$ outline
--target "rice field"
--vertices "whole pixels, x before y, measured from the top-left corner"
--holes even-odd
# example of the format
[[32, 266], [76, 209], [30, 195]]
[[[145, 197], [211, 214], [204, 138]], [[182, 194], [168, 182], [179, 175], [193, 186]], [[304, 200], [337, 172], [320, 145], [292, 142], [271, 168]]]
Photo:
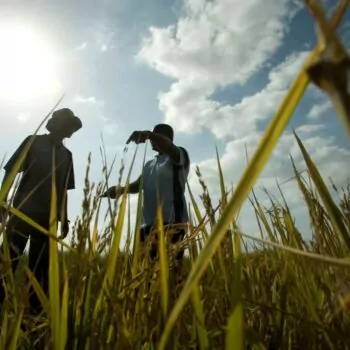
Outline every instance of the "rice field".
[[[21, 260], [19, 272], [14, 277], [8, 268], [8, 254], [1, 255], [1, 274], [6, 283], [7, 297], [1, 312], [0, 349], [170, 349], [349, 349], [350, 308], [350, 183], [344, 189], [325, 182], [298, 136], [295, 136], [308, 171], [302, 175], [295, 166], [293, 176], [308, 208], [313, 238], [307, 243], [295, 223], [287, 201], [277, 202], [271, 198], [271, 210], [266, 210], [255, 196], [254, 186], [309, 83], [313, 83], [328, 95], [346, 128], [350, 129], [350, 121], [343, 85], [334, 83], [333, 74], [341, 72], [345, 77], [347, 54], [334, 32], [347, 6], [348, 1], [341, 1], [328, 23], [317, 2], [304, 2], [318, 23], [320, 36], [319, 42], [295, 80], [264, 135], [235, 189], [227, 194], [219, 157], [217, 162], [218, 185], [221, 195], [219, 203], [213, 203], [202, 176], [201, 169], [197, 169], [198, 180], [203, 189], [201, 197], [196, 198], [188, 186], [187, 191], [192, 208], [189, 228], [183, 244], [188, 252], [180, 269], [174, 263], [173, 257], [179, 247], [171, 247], [166, 243], [170, 233], [159, 229], [159, 259], [152, 263], [146, 259], [147, 253], [138, 243], [137, 227], [139, 214], [134, 228], [130, 226], [128, 200], [125, 193], [118, 203], [111, 203], [108, 213], [110, 225], [100, 232], [98, 220], [104, 183], [95, 184], [89, 182], [89, 169], [92, 165], [88, 161], [81, 215], [75, 222], [71, 241], [67, 243], [58, 242], [55, 230], [41, 230], [50, 236], [50, 276], [49, 296], [45, 295], [29, 271], [26, 259]], [[254, 211], [259, 230], [253, 237], [243, 233], [234, 218], [248, 196]], [[35, 319], [28, 316], [25, 311], [30, 283], [43, 304], [44, 313]], [[122, 233], [126, 227], [127, 235], [124, 249], [120, 248]], [[12, 208], [7, 207], [11, 213], [27, 220], [21, 213]], [[0, 203], [9, 187], [5, 185], [0, 192]], [[104, 175], [107, 181], [111, 173], [106, 165]], [[337, 203], [331, 193], [335, 191], [340, 199]], [[328, 54], [328, 62], [324, 61], [324, 53]], [[139, 196], [138, 213], [142, 204]], [[53, 199], [52, 214], [56, 210]]]

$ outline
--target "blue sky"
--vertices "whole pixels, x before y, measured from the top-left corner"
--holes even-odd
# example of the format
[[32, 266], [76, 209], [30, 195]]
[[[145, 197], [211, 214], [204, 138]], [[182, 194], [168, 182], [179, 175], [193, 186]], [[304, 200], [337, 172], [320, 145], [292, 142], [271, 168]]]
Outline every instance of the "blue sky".
[[[2, 126], [0, 133], [0, 156], [10, 155], [27, 134], [31, 133], [64, 92], [65, 97], [61, 105], [72, 108], [83, 120], [84, 128], [65, 143], [74, 153], [77, 188], [71, 195], [70, 210], [72, 220], [79, 213], [87, 154], [92, 151], [91, 179], [102, 181], [100, 151], [102, 132], [110, 161], [116, 154], [118, 166], [124, 144], [132, 130], [151, 129], [155, 123], [168, 121], [176, 130], [176, 143], [187, 148], [191, 156], [192, 168], [189, 181], [197, 197], [200, 190], [194, 174], [194, 166], [199, 165], [215, 200], [218, 194], [215, 146], [219, 149], [227, 185], [235, 184], [244, 170], [246, 144], [251, 155], [257, 144], [260, 136], [282, 100], [293, 78], [315, 43], [315, 29], [309, 14], [293, 0], [220, 0], [215, 1], [195, 0], [135, 0], [65, 1], [61, 0], [11, 1], [3, 0], [0, 5], [0, 42], [5, 54], [0, 60], [0, 74], [7, 77], [0, 85], [0, 115]], [[348, 139], [326, 97], [310, 87], [259, 182], [274, 193], [276, 179], [282, 182], [292, 177], [289, 158], [290, 152], [302, 169], [303, 165], [291, 131], [296, 128], [325, 178], [332, 176], [338, 185], [345, 185], [350, 155]], [[308, 236], [307, 213], [292, 181], [283, 187], [300, 226]], [[240, 216], [241, 227], [248, 232], [255, 233], [250, 210], [247, 205]], [[350, 39], [349, 14], [347, 14], [339, 31], [347, 44]], [[143, 153], [141, 146], [133, 174], [135, 178], [140, 169]], [[130, 145], [126, 161], [130, 162], [135, 147]], [[133, 211], [136, 200], [135, 196], [131, 200]]]

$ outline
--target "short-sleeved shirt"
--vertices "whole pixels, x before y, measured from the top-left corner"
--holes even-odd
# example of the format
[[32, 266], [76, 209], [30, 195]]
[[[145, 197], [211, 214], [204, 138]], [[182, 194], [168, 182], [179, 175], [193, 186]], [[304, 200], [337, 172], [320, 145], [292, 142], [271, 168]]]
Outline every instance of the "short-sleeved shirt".
[[175, 218], [174, 194], [173, 179], [173, 165], [178, 166], [178, 178], [180, 186], [180, 193], [176, 195], [181, 196], [183, 205], [181, 222], [188, 222], [188, 214], [185, 196], [185, 188], [190, 166], [190, 161], [187, 151], [183, 148], [179, 146], [180, 154], [180, 159], [179, 163], [174, 162], [171, 157], [165, 154], [160, 154], [151, 160], [145, 163], [143, 170], [143, 226], [150, 226], [155, 224], [157, 216], [157, 209], [158, 203], [161, 205], [163, 218], [163, 223], [175, 223]]
[[[52, 186], [53, 162], [55, 158], [55, 173], [57, 200], [57, 214], [60, 215], [63, 209], [64, 199], [67, 190], [75, 189], [75, 183], [72, 153], [61, 143], [55, 145], [51, 135], [36, 135], [23, 162], [20, 172], [22, 172], [22, 177], [16, 192], [13, 203], [14, 207], [27, 214], [50, 214]], [[6, 164], [4, 168], [7, 172], [10, 172], [27, 144], [32, 136], [28, 136], [21, 144]]]

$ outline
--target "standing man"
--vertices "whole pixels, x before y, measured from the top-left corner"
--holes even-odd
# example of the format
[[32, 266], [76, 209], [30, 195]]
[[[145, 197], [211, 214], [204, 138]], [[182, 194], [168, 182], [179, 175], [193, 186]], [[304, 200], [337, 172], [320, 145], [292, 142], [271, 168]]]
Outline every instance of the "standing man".
[[[144, 243], [152, 228], [157, 225], [157, 206], [161, 205], [164, 225], [171, 224], [188, 223], [188, 213], [184, 193], [190, 166], [190, 160], [187, 152], [184, 148], [176, 146], [173, 142], [174, 134], [172, 127], [166, 124], [159, 124], [154, 127], [153, 131], [134, 131], [129, 138], [127, 143], [134, 142], [137, 144], [150, 140], [152, 148], [157, 154], [154, 158], [145, 163], [143, 170], [143, 224], [140, 233], [141, 242]], [[124, 191], [126, 187], [114, 186], [106, 191], [103, 196], [113, 198], [119, 197]], [[135, 194], [139, 192], [139, 186], [142, 174], [135, 182], [129, 184], [128, 193]], [[185, 229], [180, 229], [173, 234], [171, 242], [176, 243], [183, 239], [185, 235]], [[155, 258], [157, 254], [156, 246], [153, 245], [150, 254], [151, 259]], [[176, 258], [178, 261], [182, 259], [184, 251], [182, 248]]]
[[[82, 127], [82, 122], [70, 109], [64, 108], [54, 112], [46, 125], [49, 134], [29, 136], [23, 141], [4, 167], [5, 173], [3, 184], [9, 176], [12, 169], [32, 136], [33, 141], [24, 159], [20, 170], [22, 177], [14, 197], [13, 206], [22, 212], [48, 231], [50, 224], [50, 215], [52, 184], [52, 173], [55, 168], [57, 203], [57, 218], [61, 223], [62, 239], [67, 236], [69, 229], [69, 222], [67, 216], [67, 191], [75, 188], [74, 170], [72, 154], [63, 144], [63, 140], [70, 137]], [[46, 294], [48, 292], [49, 254], [49, 237], [15, 216], [11, 216], [5, 232], [8, 243], [13, 273], [16, 269], [19, 259], [22, 255], [28, 240], [30, 237], [29, 262], [29, 267], [32, 271]], [[31, 313], [37, 314], [41, 312], [41, 304], [34, 291], [32, 291], [29, 300]], [[0, 304], [3, 304], [5, 293], [2, 282], [0, 288]]]

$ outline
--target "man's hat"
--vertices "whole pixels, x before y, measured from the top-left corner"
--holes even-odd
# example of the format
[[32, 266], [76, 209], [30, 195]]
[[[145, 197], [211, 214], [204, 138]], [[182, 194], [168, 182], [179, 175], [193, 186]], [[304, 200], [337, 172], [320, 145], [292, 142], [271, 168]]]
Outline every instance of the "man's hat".
[[46, 125], [46, 129], [50, 132], [51, 132], [68, 127], [73, 127], [75, 132], [82, 128], [82, 124], [81, 119], [74, 115], [73, 111], [67, 108], [63, 108], [63, 109], [56, 110], [48, 121]]

